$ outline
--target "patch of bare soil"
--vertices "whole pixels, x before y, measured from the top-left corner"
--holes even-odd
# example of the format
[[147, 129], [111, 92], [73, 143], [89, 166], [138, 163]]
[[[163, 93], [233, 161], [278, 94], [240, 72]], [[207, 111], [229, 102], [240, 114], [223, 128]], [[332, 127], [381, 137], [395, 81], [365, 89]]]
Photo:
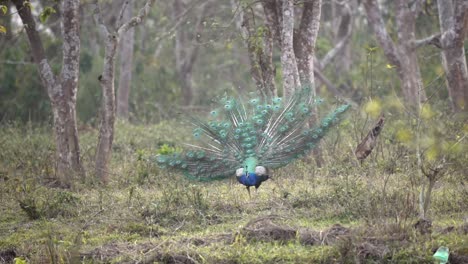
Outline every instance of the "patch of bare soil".
[[17, 254], [15, 250], [13, 249], [8, 249], [0, 251], [0, 263], [13, 263], [14, 258], [17, 257]]
[[107, 263], [119, 257], [123, 259], [117, 263], [150, 263], [159, 262], [169, 264], [193, 264], [198, 262], [187, 255], [180, 254], [163, 251], [161, 248], [161, 244], [157, 245], [153, 243], [146, 243], [135, 244], [121, 243], [111, 243], [95, 249], [89, 252], [82, 253], [80, 258], [84, 261], [87, 260], [91, 260], [94, 262]]

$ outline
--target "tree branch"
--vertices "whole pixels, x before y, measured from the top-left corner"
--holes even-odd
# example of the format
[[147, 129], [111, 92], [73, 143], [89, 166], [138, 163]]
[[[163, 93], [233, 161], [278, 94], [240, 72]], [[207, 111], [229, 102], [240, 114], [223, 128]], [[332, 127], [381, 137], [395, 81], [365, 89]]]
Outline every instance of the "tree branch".
[[441, 41], [441, 35], [442, 34], [438, 33], [436, 34], [435, 34], [425, 38], [417, 40], [415, 40], [413, 44], [413, 48], [416, 49], [426, 45], [433, 45], [438, 48], [442, 48]]
[[117, 31], [119, 36], [120, 36], [127, 31], [130, 27], [134, 27], [141, 23], [146, 16], [147, 16], [150, 11], [151, 8], [155, 2], [155, 0], [147, 0], [143, 8], [141, 8], [137, 16], [133, 17], [132, 19], [121, 26]]
[[[56, 82], [56, 77], [53, 72], [47, 58], [46, 58], [44, 49], [43, 44], [36, 27], [36, 23], [34, 18], [29, 7], [26, 5], [24, 0], [13, 0], [13, 2], [23, 23], [25, 26], [26, 31], [29, 41], [33, 57], [35, 62], [39, 68], [39, 73], [42, 81], [44, 85], [47, 89], [51, 89], [55, 86]], [[52, 90], [49, 90], [49, 94], [51, 94]]]
[[116, 29], [120, 28], [123, 22], [123, 17], [126, 9], [129, 3], [129, 1], [133, 1], [131, 0], [125, 0], [120, 10], [118, 18], [116, 21], [115, 29], [116, 27]]

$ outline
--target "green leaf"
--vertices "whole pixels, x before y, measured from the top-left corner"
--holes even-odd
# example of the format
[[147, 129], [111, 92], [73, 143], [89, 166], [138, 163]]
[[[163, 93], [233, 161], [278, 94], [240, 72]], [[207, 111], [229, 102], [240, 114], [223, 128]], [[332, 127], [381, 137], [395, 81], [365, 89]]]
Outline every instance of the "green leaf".
[[0, 26], [0, 33], [5, 34], [7, 31], [5, 27], [1, 25]]
[[51, 14], [56, 13], [56, 11], [53, 7], [47, 6], [49, 7], [45, 7], [43, 11], [39, 14], [39, 18], [41, 22], [41, 23], [45, 23]]
[[8, 10], [8, 7], [4, 5], [0, 5], [0, 9], [3, 13], [4, 14], [6, 15]]
[[22, 258], [16, 257], [18, 258], [14, 258], [14, 264], [27, 264], [26, 260]]

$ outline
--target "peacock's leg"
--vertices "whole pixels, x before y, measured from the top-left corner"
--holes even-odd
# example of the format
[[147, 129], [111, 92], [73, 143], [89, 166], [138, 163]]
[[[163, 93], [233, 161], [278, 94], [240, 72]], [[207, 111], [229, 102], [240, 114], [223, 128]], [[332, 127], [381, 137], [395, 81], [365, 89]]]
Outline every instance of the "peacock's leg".
[[250, 187], [251, 186], [246, 186], [249, 196], [249, 198], [251, 198]]

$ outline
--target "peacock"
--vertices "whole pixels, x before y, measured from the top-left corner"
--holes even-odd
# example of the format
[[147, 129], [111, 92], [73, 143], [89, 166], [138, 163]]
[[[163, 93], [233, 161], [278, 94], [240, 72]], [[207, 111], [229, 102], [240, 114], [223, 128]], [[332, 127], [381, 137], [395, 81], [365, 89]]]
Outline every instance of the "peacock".
[[285, 99], [278, 97], [262, 94], [251, 94], [248, 99], [225, 96], [217, 100], [217, 107], [209, 113], [210, 117], [206, 120], [193, 116], [188, 118], [193, 127], [193, 137], [197, 140], [197, 144], [187, 144], [187, 150], [169, 154], [156, 156], [156, 160], [161, 168], [171, 168], [183, 172], [188, 178], [203, 181], [208, 181], [227, 178], [235, 175], [239, 183], [245, 185], [250, 197], [250, 187], [259, 188], [262, 183], [270, 178], [270, 170], [282, 167], [303, 156], [308, 154], [337, 122], [344, 112], [350, 107], [346, 104], [339, 106], [312, 127], [309, 126], [313, 108], [324, 100], [312, 97], [310, 88], [306, 87], [297, 90], [291, 97]]

